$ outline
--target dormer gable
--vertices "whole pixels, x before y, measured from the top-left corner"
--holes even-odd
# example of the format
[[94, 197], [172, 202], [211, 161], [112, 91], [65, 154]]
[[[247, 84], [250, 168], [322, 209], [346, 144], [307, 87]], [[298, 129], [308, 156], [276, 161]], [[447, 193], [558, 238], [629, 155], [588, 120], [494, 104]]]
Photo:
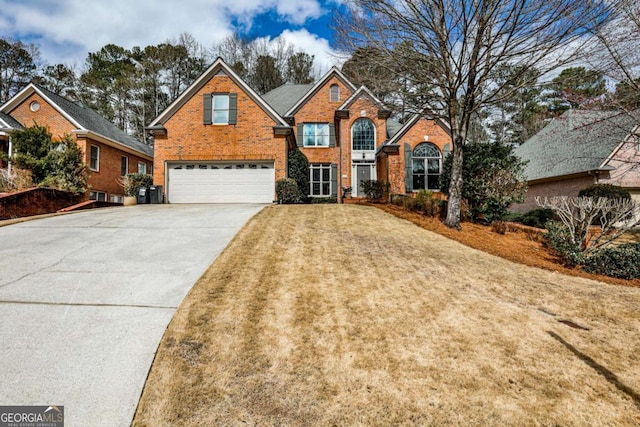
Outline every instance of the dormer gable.
[[[219, 57], [218, 57], [208, 69], [203, 73], [175, 100], [158, 116], [150, 123], [147, 129], [156, 134], [167, 132], [163, 125], [204, 87], [210, 81], [217, 76], [226, 76], [257, 105], [274, 121], [274, 129], [277, 133], [279, 130], [291, 128], [278, 112], [273, 108], [255, 91], [241, 78], [237, 74], [234, 70]], [[205, 98], [205, 111], [210, 99]], [[229, 101], [233, 102], [233, 98]]]
[[[311, 87], [304, 96], [299, 99], [284, 115], [286, 117], [292, 117], [310, 100], [324, 87], [334, 79], [336, 79], [352, 92], [355, 92], [357, 88], [349, 80], [337, 67], [333, 66], [330, 70]], [[331, 98], [327, 98], [327, 102], [330, 102]], [[332, 89], [330, 88], [330, 94]]]
[[336, 110], [336, 116], [342, 118], [348, 118], [350, 114], [349, 111], [356, 100], [366, 98], [378, 108], [378, 118], [382, 118], [387, 119], [390, 115], [390, 111], [386, 109], [382, 101], [380, 101], [366, 86], [361, 86]]

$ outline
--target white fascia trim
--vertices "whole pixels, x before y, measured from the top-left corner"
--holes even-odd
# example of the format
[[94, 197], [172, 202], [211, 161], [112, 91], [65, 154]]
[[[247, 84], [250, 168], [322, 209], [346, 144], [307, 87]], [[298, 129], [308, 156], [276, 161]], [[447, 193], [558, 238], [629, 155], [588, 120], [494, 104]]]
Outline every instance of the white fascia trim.
[[219, 57], [218, 57], [210, 67], [188, 88], [157, 117], [150, 123], [148, 127], [152, 127], [158, 125], [162, 125], [189, 99], [207, 82], [221, 69], [251, 98], [280, 125], [285, 126], [290, 126], [287, 122], [248, 85]]
[[123, 151], [141, 158], [151, 161], [153, 161], [153, 157], [129, 147], [111, 139], [94, 132], [80, 129], [76, 129], [71, 132], [77, 136], [75, 137], [82, 137], [90, 139], [118, 149], [118, 150]]
[[373, 100], [379, 106], [383, 106], [383, 104], [366, 86], [361, 86], [357, 91], [342, 104], [338, 109], [340, 110], [347, 109], [349, 105], [355, 101], [361, 94], [363, 92]]
[[41, 97], [58, 112], [66, 119], [79, 129], [87, 130], [63, 109], [50, 99], [43, 93], [32, 83], [31, 83], [22, 90], [1, 107], [0, 106], [0, 111], [8, 113], [15, 108], [35, 92]]
[[387, 141], [387, 146], [392, 144], [400, 142], [399, 141], [410, 128], [414, 126], [421, 117], [419, 114], [415, 114], [400, 128], [401, 129]]
[[356, 86], [352, 84], [346, 76], [334, 65], [321, 79], [317, 81], [311, 89], [292, 107], [283, 115], [286, 116], [290, 116], [294, 114], [300, 107], [302, 105], [307, 102], [310, 97], [331, 78], [332, 74], [336, 74], [352, 91], [356, 92], [357, 90]]

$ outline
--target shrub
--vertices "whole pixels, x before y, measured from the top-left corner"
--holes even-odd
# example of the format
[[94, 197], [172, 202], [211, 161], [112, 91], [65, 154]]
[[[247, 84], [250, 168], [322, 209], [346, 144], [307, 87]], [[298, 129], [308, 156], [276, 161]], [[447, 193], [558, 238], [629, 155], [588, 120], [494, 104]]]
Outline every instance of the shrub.
[[388, 189], [388, 185], [382, 181], [372, 180], [363, 180], [361, 182], [366, 198], [370, 201], [379, 201], [383, 199], [385, 193]]
[[[620, 199], [625, 200], [632, 200], [629, 191], [618, 186], [607, 184], [596, 184], [579, 190], [578, 197], [590, 197], [595, 199], [602, 198], [612, 200], [616, 200]], [[598, 225], [602, 224], [602, 220], [598, 218], [593, 222]], [[610, 221], [610, 215], [605, 216], [605, 221]]]
[[13, 167], [10, 173], [8, 169], [0, 169], [0, 192], [12, 192], [33, 187], [33, 183], [31, 177], [31, 171], [20, 169]]
[[540, 228], [545, 228], [546, 223], [552, 220], [556, 220], [557, 218], [553, 210], [549, 209], [538, 208], [529, 211], [525, 213], [511, 213], [504, 217], [505, 220], [522, 224], [529, 226]]
[[621, 199], [630, 200], [631, 198], [629, 191], [618, 186], [607, 184], [596, 184], [585, 188], [579, 191], [578, 196], [579, 197], [607, 198], [608, 199]]
[[433, 197], [434, 193], [431, 191], [422, 189], [418, 191], [415, 199], [416, 209], [425, 215], [433, 217], [438, 217], [441, 213], [442, 201]]
[[278, 198], [278, 202], [282, 204], [289, 204], [300, 203], [304, 197], [301, 193], [295, 180], [291, 178], [284, 178], [286, 179], [281, 179], [276, 182], [276, 193]]
[[640, 278], [640, 264], [637, 259], [640, 259], [640, 243], [632, 243], [603, 249], [586, 258], [584, 265], [585, 271], [592, 273], [601, 274], [613, 277], [628, 279]]
[[84, 193], [88, 187], [88, 177], [87, 168], [83, 161], [83, 154], [79, 147], [69, 135], [65, 135], [64, 139], [53, 149], [49, 152], [46, 158], [50, 172], [40, 183], [41, 186], [52, 187], [78, 194]]
[[153, 180], [152, 176], [145, 174], [135, 173], [131, 173], [133, 174], [128, 174], [121, 178], [121, 183], [123, 186], [124, 192], [126, 196], [137, 196], [140, 188], [145, 188], [153, 184]]
[[507, 231], [508, 227], [506, 222], [502, 221], [494, 221], [491, 225], [492, 231], [498, 234], [504, 235]]
[[551, 249], [563, 265], [570, 266], [575, 266], [583, 263], [584, 259], [584, 255], [579, 244], [572, 242], [571, 234], [562, 222], [551, 220], [545, 226], [547, 232], [544, 236], [543, 243], [547, 248]]
[[289, 177], [295, 181], [302, 196], [306, 196], [309, 195], [309, 162], [306, 156], [300, 150], [297, 149], [289, 151]]
[[[471, 219], [486, 222], [502, 219], [506, 215], [511, 204], [523, 201], [526, 188], [526, 181], [524, 177], [524, 164], [513, 152], [513, 146], [497, 143], [474, 143], [465, 146], [462, 170], [464, 185], [462, 189], [462, 197], [467, 201]], [[450, 183], [453, 157], [450, 153], [444, 160], [440, 183], [443, 193], [448, 194]]]
[[337, 197], [311, 197], [309, 203], [314, 204], [333, 204], [337, 203]]

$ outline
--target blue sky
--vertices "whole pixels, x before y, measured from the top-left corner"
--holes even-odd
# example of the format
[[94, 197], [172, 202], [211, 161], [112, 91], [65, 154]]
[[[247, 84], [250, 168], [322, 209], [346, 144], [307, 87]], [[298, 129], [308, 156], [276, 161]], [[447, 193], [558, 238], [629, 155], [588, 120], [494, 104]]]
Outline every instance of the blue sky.
[[340, 61], [335, 50], [329, 25], [333, 11], [341, 6], [342, 0], [184, 0], [177, 1], [155, 0], [0, 0], [0, 37], [20, 40], [37, 45], [43, 60], [49, 64], [65, 63], [81, 69], [89, 52], [95, 52], [108, 43], [112, 43], [128, 48], [158, 44], [170, 40], [175, 40], [183, 33], [189, 33], [206, 48], [236, 31], [251, 37], [281, 38], [303, 51], [316, 56], [316, 68], [323, 72]]

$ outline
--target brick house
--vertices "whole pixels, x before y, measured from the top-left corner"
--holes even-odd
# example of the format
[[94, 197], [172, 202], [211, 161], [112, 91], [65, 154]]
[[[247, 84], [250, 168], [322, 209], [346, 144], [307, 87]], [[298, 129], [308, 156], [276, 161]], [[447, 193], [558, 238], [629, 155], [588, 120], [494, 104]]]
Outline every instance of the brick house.
[[633, 198], [640, 201], [640, 152], [640, 134], [639, 130], [640, 112], [629, 113], [617, 111], [597, 111], [569, 110], [561, 116], [552, 120], [547, 126], [515, 150], [515, 154], [527, 163], [525, 169], [525, 176], [528, 182], [528, 189], [525, 195], [525, 202], [511, 206], [512, 211], [525, 212], [538, 207], [535, 201], [535, 197], [570, 196], [577, 196], [580, 190], [594, 184], [610, 184], [619, 186], [628, 190]]
[[8, 163], [7, 158], [9, 154], [9, 142], [10, 134], [13, 130], [22, 129], [22, 125], [12, 117], [10, 115], [0, 112], [0, 169], [8, 168]]
[[89, 170], [89, 189], [85, 198], [102, 201], [122, 202], [124, 194], [119, 178], [127, 173], [151, 173], [153, 162], [153, 148], [130, 136], [89, 108], [79, 105], [44, 88], [31, 83], [0, 107], [0, 142], [1, 146], [8, 154], [11, 145], [9, 134], [11, 130], [31, 126], [35, 123], [47, 127], [55, 140], [59, 140], [66, 134], [72, 135], [84, 154], [84, 161]]
[[201, 202], [270, 202], [275, 199], [275, 181], [287, 177], [288, 151], [297, 148], [305, 154], [310, 163], [310, 183], [309, 194], [313, 197], [342, 197], [342, 188], [351, 187], [353, 196], [363, 196], [361, 181], [375, 179], [389, 182], [394, 193], [410, 193], [421, 188], [438, 190], [437, 179], [442, 169], [442, 159], [450, 144], [448, 129], [444, 123], [415, 116], [402, 125], [392, 120], [380, 101], [365, 87], [356, 88], [335, 66], [315, 83], [307, 85], [283, 85], [262, 96], [258, 95], [219, 57], [191, 86], [148, 126], [155, 138], [154, 183], [165, 187], [168, 203]]

